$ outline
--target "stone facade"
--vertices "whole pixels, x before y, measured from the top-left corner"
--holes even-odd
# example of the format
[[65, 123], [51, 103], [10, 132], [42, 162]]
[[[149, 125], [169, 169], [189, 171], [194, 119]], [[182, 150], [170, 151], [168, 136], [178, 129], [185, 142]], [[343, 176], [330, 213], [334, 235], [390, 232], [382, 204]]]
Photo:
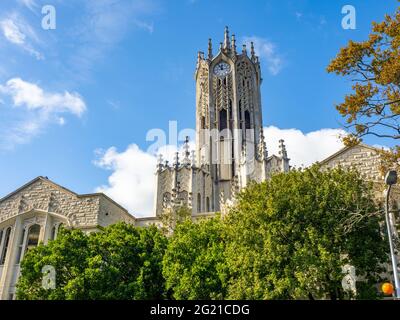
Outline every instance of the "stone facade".
[[383, 177], [379, 169], [381, 163], [380, 156], [377, 149], [367, 145], [363, 144], [359, 144], [351, 147], [346, 147], [334, 154], [329, 157], [321, 162], [322, 166], [331, 168], [339, 166], [346, 167], [353, 167], [357, 169], [365, 180], [376, 182], [383, 182]]
[[26, 250], [40, 242], [46, 243], [56, 237], [60, 225], [81, 229], [90, 232], [95, 231], [100, 227], [104, 227], [119, 221], [135, 224], [135, 218], [128, 213], [125, 209], [103, 194], [95, 194], [79, 195], [58, 185], [44, 177], [38, 177], [9, 195], [0, 200], [0, 299], [13, 299], [15, 292], [15, 287], [19, 274], [19, 264]]
[[[373, 182], [373, 189], [375, 198], [378, 202], [383, 203], [385, 196], [384, 192], [386, 188], [384, 181], [384, 176], [380, 171], [381, 163], [379, 149], [363, 144], [359, 144], [354, 146], [344, 148], [320, 162], [323, 168], [332, 168], [340, 166], [347, 168], [354, 168], [360, 173], [364, 180]], [[397, 185], [394, 185], [391, 192], [392, 208], [400, 208], [400, 187]], [[400, 216], [397, 211], [397, 216]]]
[[223, 43], [214, 57], [211, 40], [209, 42], [207, 58], [199, 51], [195, 73], [196, 89], [196, 150], [191, 152], [186, 140], [183, 155], [177, 153], [173, 164], [171, 165], [159, 158], [156, 175], [157, 180], [154, 210], [157, 217], [163, 210], [176, 204], [184, 204], [191, 208], [193, 215], [200, 215], [222, 210], [222, 205], [233, 198], [235, 193], [246, 186], [252, 179], [259, 182], [267, 179], [274, 171], [287, 172], [289, 168], [289, 160], [283, 140], [280, 141], [280, 154], [268, 156], [263, 130], [262, 112], [260, 88], [262, 81], [260, 63], [252, 43], [249, 54], [244, 44], [241, 52], [237, 52], [235, 36], [229, 37], [229, 32], [226, 27]]

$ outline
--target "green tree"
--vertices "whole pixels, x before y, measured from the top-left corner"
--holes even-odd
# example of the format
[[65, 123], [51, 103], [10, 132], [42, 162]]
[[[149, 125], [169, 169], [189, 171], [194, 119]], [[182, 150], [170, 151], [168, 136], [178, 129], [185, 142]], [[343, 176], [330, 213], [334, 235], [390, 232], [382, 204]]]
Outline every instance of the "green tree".
[[165, 254], [163, 262], [163, 273], [166, 280], [166, 287], [172, 291], [173, 298], [178, 299], [221, 299], [225, 297], [226, 288], [224, 284], [225, 282], [226, 267], [224, 255], [225, 243], [223, 229], [223, 225], [219, 217], [194, 222], [187, 220], [177, 226], [169, 241], [168, 247]]
[[161, 224], [161, 230], [166, 236], [171, 235], [179, 224], [191, 219], [192, 212], [190, 208], [185, 205], [178, 204], [168, 208], [165, 208], [162, 212], [159, 217]]
[[[371, 135], [398, 140], [400, 139], [400, 126], [399, 122], [400, 112], [400, 6], [393, 15], [387, 15], [382, 23], [374, 23], [369, 39], [361, 42], [350, 41], [346, 47], [342, 48], [336, 57], [332, 60], [327, 69], [328, 72], [347, 77], [354, 83], [352, 87], [353, 91], [345, 97], [344, 101], [335, 107], [346, 120], [345, 128], [351, 133], [343, 139], [348, 146], [359, 142], [364, 136]], [[396, 146], [390, 151], [382, 152], [384, 165], [381, 170], [386, 170], [395, 163], [398, 167], [400, 163], [400, 147]]]
[[274, 175], [270, 180], [259, 184], [252, 184], [239, 194], [236, 206], [231, 209], [224, 223], [227, 235], [226, 264], [229, 268], [228, 287], [228, 297], [238, 299], [341, 299], [348, 298], [350, 294], [343, 291], [341, 282], [343, 278], [342, 267], [347, 264], [354, 266], [358, 277], [364, 280], [358, 284], [358, 297], [375, 297], [377, 293], [373, 286], [379, 281], [380, 263], [387, 260], [386, 242], [382, 239], [379, 223], [383, 215], [374, 204], [370, 185], [366, 184], [355, 171], [345, 171], [340, 168], [332, 170], [321, 170], [317, 165], [312, 168]]
[[[56, 240], [50, 241], [48, 245], [41, 245], [29, 251], [24, 258], [21, 265], [21, 275], [17, 288], [17, 299], [71, 299], [75, 300], [80, 299], [159, 299], [165, 297], [165, 286], [162, 274], [162, 260], [167, 243], [166, 239], [156, 227], [139, 228], [123, 223], [118, 223], [95, 233], [86, 234], [81, 231], [65, 229], [61, 231]], [[56, 272], [56, 286], [55, 290], [42, 288], [42, 268], [47, 265], [54, 267]]]

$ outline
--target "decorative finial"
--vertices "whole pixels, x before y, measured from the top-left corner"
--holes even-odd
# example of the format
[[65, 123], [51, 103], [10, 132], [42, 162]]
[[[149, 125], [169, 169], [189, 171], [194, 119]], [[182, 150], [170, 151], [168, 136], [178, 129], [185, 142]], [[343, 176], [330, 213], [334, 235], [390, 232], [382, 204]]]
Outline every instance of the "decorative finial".
[[174, 159], [175, 163], [174, 163], [176, 168], [178, 168], [180, 163], [179, 162], [179, 152], [177, 152], [175, 153], [175, 157]]
[[259, 158], [262, 160], [264, 160], [268, 158], [268, 153], [265, 141], [265, 137], [264, 136], [262, 128], [260, 131], [260, 132], [259, 151]]
[[232, 43], [232, 49], [233, 53], [237, 54], [236, 53], [236, 43], [235, 34], [232, 34], [232, 41], [231, 39]]
[[279, 153], [282, 158], [287, 159], [287, 152], [286, 147], [284, 143], [284, 140], [282, 139], [280, 140], [279, 141]]
[[251, 42], [251, 58], [254, 62], [255, 60], [255, 55], [254, 44], [255, 43]]
[[220, 48], [219, 48], [221, 52], [223, 49], [223, 44], [224, 43], [220, 42]]
[[189, 165], [190, 164], [190, 160], [189, 158], [190, 154], [189, 149], [190, 149], [189, 142], [189, 138], [187, 135], [186, 137], [183, 148], [184, 152], [184, 157], [183, 162], [185, 165]]
[[242, 53], [247, 55], [247, 53], [246, 44], [243, 44], [242, 51]]
[[163, 163], [163, 157], [161, 153], [158, 155], [157, 162], [157, 169], [161, 170], [163, 166], [162, 161]]
[[224, 44], [223, 48], [226, 50], [229, 50], [230, 48], [229, 31], [228, 26], [225, 27], [224, 38]]
[[213, 39], [209, 38], [208, 43], [208, 59], [210, 59], [211, 60], [213, 56], [212, 49], [212, 40]]

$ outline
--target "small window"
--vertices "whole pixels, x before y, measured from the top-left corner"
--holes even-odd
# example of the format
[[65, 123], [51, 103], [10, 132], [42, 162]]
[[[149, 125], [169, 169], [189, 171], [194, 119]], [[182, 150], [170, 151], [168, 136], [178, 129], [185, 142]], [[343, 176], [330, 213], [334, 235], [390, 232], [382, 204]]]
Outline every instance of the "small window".
[[245, 113], [245, 129], [251, 129], [251, 127], [250, 114], [248, 110], [246, 110]]
[[203, 115], [201, 118], [201, 129], [205, 129], [206, 123], [205, 122], [205, 118]]
[[9, 227], [6, 231], [4, 237], [2, 251], [0, 257], [0, 265], [4, 265], [6, 258], [9, 245], [11, 232], [11, 227]]
[[226, 109], [222, 109], [219, 113], [219, 127], [220, 131], [227, 129], [227, 113]]
[[197, 211], [200, 212], [201, 212], [201, 195], [202, 194], [198, 193], [197, 200]]
[[206, 199], [206, 211], [209, 212], [210, 212], [210, 200], [208, 196]]
[[51, 230], [51, 233], [50, 240], [55, 240], [56, 236], [57, 227], [58, 226], [54, 225]]

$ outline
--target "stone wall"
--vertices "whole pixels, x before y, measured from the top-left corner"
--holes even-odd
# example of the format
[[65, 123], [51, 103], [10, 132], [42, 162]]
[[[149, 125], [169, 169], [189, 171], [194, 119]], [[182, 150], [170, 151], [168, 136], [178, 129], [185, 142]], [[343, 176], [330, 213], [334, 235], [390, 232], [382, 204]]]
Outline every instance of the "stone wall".
[[102, 194], [78, 195], [50, 181], [45, 178], [39, 177], [7, 197], [0, 200], [0, 224], [18, 215], [32, 210], [36, 210], [58, 214], [66, 217], [70, 226], [78, 228], [95, 228], [99, 225], [104, 226], [120, 221], [124, 221], [130, 223], [134, 223], [134, 218], [129, 215], [127, 211]]
[[376, 149], [372, 147], [361, 144], [356, 146], [345, 148], [321, 162], [322, 166], [325, 167], [331, 168], [339, 166], [346, 167], [353, 167], [357, 169], [365, 180], [376, 182], [383, 182], [383, 177], [379, 170], [380, 162], [380, 157]]

